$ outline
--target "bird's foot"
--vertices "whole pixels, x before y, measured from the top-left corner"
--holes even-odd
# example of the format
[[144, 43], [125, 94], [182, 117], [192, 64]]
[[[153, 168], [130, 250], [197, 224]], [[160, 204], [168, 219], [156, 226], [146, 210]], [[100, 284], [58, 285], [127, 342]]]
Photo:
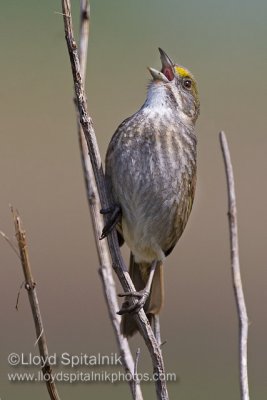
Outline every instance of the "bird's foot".
[[132, 297], [138, 299], [138, 300], [131, 304], [128, 300], [124, 301], [124, 304], [123, 302], [122, 307], [117, 313], [117, 314], [122, 315], [128, 313], [134, 313], [138, 312], [141, 308], [143, 308], [146, 302], [150, 292], [144, 289], [143, 290], [131, 292], [127, 292], [120, 294], [117, 295], [120, 297]]
[[115, 227], [120, 220], [121, 218], [121, 207], [118, 205], [112, 205], [114, 206], [105, 209], [101, 209], [100, 212], [100, 213], [104, 215], [108, 215], [109, 214], [108, 220], [104, 226], [100, 239], [101, 240], [105, 238]]

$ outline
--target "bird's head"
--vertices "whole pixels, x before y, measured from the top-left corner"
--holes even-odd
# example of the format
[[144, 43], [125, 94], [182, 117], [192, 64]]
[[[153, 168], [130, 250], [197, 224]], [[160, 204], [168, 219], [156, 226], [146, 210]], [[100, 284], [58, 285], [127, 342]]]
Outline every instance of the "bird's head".
[[[178, 113], [181, 112], [193, 122], [195, 122], [199, 114], [200, 105], [198, 91], [196, 82], [192, 74], [187, 69], [172, 62], [168, 55], [161, 49], [159, 49], [162, 65], [161, 72], [153, 68], [148, 68], [152, 76], [151, 86], [155, 89], [157, 86], [164, 90], [165, 95], [169, 106], [175, 109]], [[152, 91], [157, 95], [157, 90]]]

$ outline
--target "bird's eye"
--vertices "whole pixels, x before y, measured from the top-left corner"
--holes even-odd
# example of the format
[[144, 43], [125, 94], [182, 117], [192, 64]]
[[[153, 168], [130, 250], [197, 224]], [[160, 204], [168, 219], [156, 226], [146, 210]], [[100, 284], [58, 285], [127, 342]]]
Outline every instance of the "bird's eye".
[[183, 81], [183, 85], [185, 89], [191, 89], [192, 85], [192, 80], [188, 78], [185, 78]]

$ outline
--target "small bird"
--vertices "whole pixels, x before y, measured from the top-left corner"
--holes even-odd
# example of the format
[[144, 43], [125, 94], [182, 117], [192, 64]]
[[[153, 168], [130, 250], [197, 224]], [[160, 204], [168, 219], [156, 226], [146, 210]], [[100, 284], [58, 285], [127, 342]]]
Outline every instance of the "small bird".
[[159, 313], [163, 302], [163, 272], [162, 263], [171, 252], [185, 229], [193, 204], [196, 182], [196, 171], [197, 139], [195, 131], [195, 124], [199, 114], [200, 105], [196, 81], [187, 69], [174, 63], [163, 50], [159, 49], [162, 65], [161, 72], [153, 68], [148, 68], [153, 78], [148, 87], [146, 100], [139, 110], [120, 124], [112, 138], [107, 150], [105, 175], [112, 206], [109, 210], [103, 210], [103, 213], [110, 213], [110, 217], [102, 233], [103, 238], [116, 226], [120, 243], [126, 242], [131, 251], [129, 272], [135, 286], [136, 292], [122, 294], [126, 296], [132, 296], [138, 299], [135, 305], [131, 305], [126, 301], [119, 313], [123, 314], [121, 330], [125, 337], [132, 336], [138, 329], [131, 312], [143, 307], [151, 323], [153, 316]]

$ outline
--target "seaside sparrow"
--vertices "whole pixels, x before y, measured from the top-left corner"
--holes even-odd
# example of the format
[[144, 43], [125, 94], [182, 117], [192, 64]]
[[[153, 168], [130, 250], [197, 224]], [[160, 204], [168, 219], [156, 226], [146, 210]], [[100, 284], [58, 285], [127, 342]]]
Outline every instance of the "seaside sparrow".
[[143, 307], [151, 323], [154, 315], [159, 313], [163, 300], [163, 272], [162, 263], [171, 252], [184, 230], [190, 214], [194, 197], [196, 180], [196, 150], [197, 140], [195, 132], [195, 123], [199, 114], [199, 99], [196, 82], [191, 73], [185, 68], [173, 63], [163, 50], [159, 49], [162, 66], [161, 72], [149, 67], [152, 79], [148, 87], [146, 99], [140, 110], [122, 122], [111, 139], [106, 156], [106, 169], [105, 173], [107, 186], [111, 199], [112, 208], [103, 212], [110, 212], [110, 217], [102, 233], [104, 238], [115, 225], [121, 242], [125, 241], [131, 250], [129, 273], [135, 286], [136, 292], [123, 294], [133, 296], [139, 300], [135, 305], [126, 306], [126, 301], [119, 313], [123, 314], [122, 323], [122, 333], [126, 336], [130, 336], [137, 330], [137, 326], [130, 312], [135, 311]]

